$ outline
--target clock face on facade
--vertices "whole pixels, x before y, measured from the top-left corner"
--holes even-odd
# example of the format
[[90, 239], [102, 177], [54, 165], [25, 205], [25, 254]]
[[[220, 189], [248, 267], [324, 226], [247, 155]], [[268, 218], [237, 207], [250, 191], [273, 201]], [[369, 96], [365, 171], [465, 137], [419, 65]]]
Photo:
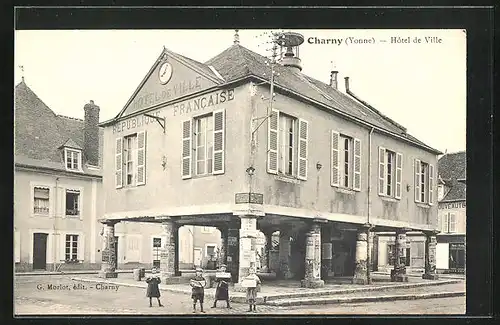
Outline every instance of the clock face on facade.
[[160, 66], [159, 73], [159, 79], [161, 84], [166, 84], [168, 83], [172, 76], [172, 66], [167, 61]]

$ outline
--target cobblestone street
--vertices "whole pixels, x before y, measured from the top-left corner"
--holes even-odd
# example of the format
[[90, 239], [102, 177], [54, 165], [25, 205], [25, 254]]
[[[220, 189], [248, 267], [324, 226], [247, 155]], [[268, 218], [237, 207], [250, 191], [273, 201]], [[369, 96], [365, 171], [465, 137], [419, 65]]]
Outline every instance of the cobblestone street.
[[[192, 314], [192, 303], [189, 295], [166, 292], [162, 292], [161, 302], [165, 307], [158, 307], [157, 302], [153, 300], [153, 307], [149, 307], [149, 302], [145, 295], [145, 290], [131, 287], [102, 287], [95, 284], [72, 281], [70, 277], [58, 276], [24, 276], [15, 278], [15, 302], [14, 311], [16, 315], [57, 314], [132, 314], [136, 315], [159, 314], [169, 315], [176, 314]], [[465, 297], [448, 298], [386, 302], [306, 306], [278, 307], [262, 305], [257, 305], [257, 314], [368, 314], [463, 314], [465, 310]], [[214, 309], [210, 308], [214, 300], [208, 298], [205, 302], [205, 310], [207, 315], [214, 314], [247, 314], [248, 305], [233, 303], [231, 309], [226, 309], [223, 302], [218, 302], [218, 307]]]

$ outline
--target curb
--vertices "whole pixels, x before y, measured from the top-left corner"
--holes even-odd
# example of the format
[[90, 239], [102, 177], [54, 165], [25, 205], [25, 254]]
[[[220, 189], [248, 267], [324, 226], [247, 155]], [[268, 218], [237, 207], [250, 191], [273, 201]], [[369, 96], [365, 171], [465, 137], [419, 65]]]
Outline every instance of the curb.
[[[447, 281], [425, 282], [409, 284], [389, 285], [374, 287], [345, 289], [323, 290], [317, 290], [306, 292], [302, 292], [279, 294], [272, 294], [257, 296], [257, 303], [264, 303], [268, 304], [277, 300], [310, 297], [311, 295], [318, 296], [329, 296], [333, 295], [354, 293], [361, 292], [380, 291], [382, 292], [393, 289], [403, 289], [428, 286], [433, 286], [458, 283], [462, 281], [456, 280], [449, 280]], [[133, 287], [145, 289], [147, 287], [146, 284], [123, 283], [118, 281], [106, 280], [89, 279], [73, 277], [72, 280], [75, 281], [97, 283], [106, 283], [129, 287]], [[175, 288], [171, 288], [167, 286], [160, 287], [161, 291], [186, 294], [191, 294], [190, 289], [186, 290]], [[231, 302], [242, 303], [246, 303], [246, 296], [242, 294], [242, 296], [231, 294], [230, 299]], [[215, 298], [215, 292], [213, 293], [206, 293], [205, 296], [208, 297]]]
[[357, 303], [368, 302], [396, 301], [399, 300], [417, 300], [422, 299], [443, 298], [465, 296], [467, 292], [463, 291], [459, 291], [455, 292], [442, 292], [426, 294], [412, 295], [395, 295], [379, 296], [343, 298], [320, 298], [304, 300], [294, 300], [296, 301], [284, 300], [269, 301], [265, 304], [272, 306], [287, 306], [310, 305], [335, 304]]

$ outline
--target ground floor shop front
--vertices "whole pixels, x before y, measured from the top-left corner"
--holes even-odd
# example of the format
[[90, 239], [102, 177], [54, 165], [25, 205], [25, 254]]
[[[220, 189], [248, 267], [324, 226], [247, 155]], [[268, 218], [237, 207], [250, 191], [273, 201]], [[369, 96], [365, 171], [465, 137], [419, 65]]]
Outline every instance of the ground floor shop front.
[[437, 256], [436, 267], [438, 273], [457, 273], [464, 274], [466, 269], [466, 238], [465, 234], [439, 234], [437, 237], [437, 243], [436, 252]]

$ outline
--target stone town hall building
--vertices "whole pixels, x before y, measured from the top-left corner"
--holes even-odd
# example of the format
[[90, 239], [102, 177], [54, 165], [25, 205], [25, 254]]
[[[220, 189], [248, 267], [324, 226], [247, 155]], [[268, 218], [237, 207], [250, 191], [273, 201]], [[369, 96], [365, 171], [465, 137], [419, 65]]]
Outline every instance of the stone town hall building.
[[[354, 282], [366, 283], [367, 240], [370, 232], [392, 232], [397, 234], [393, 281], [405, 281], [406, 232], [417, 231], [427, 235], [425, 277], [434, 278], [437, 219], [436, 163], [439, 152], [408, 134], [406, 130], [367, 104], [337, 90], [336, 71], [329, 86], [302, 73], [296, 47], [288, 47], [285, 55], [274, 67], [274, 100], [270, 111], [270, 69], [266, 58], [243, 47], [235, 39], [236, 43], [203, 64], [164, 48], [128, 102], [115, 118], [100, 124], [104, 129], [103, 184], [105, 207], [103, 222], [107, 239], [103, 252], [101, 277], [114, 277], [113, 231], [120, 221], [156, 223], [163, 225], [161, 271], [165, 281], [179, 275], [178, 258], [175, 248], [178, 244], [178, 229], [184, 225], [215, 226], [221, 231], [221, 254], [235, 280], [241, 279], [256, 262], [255, 239], [259, 229], [269, 240], [274, 232], [279, 231], [279, 277], [301, 279], [304, 287], [321, 287], [326, 277], [333, 273], [332, 258], [339, 252], [348, 250], [354, 253], [349, 262]], [[286, 37], [303, 42], [302, 35], [288, 33]]]

